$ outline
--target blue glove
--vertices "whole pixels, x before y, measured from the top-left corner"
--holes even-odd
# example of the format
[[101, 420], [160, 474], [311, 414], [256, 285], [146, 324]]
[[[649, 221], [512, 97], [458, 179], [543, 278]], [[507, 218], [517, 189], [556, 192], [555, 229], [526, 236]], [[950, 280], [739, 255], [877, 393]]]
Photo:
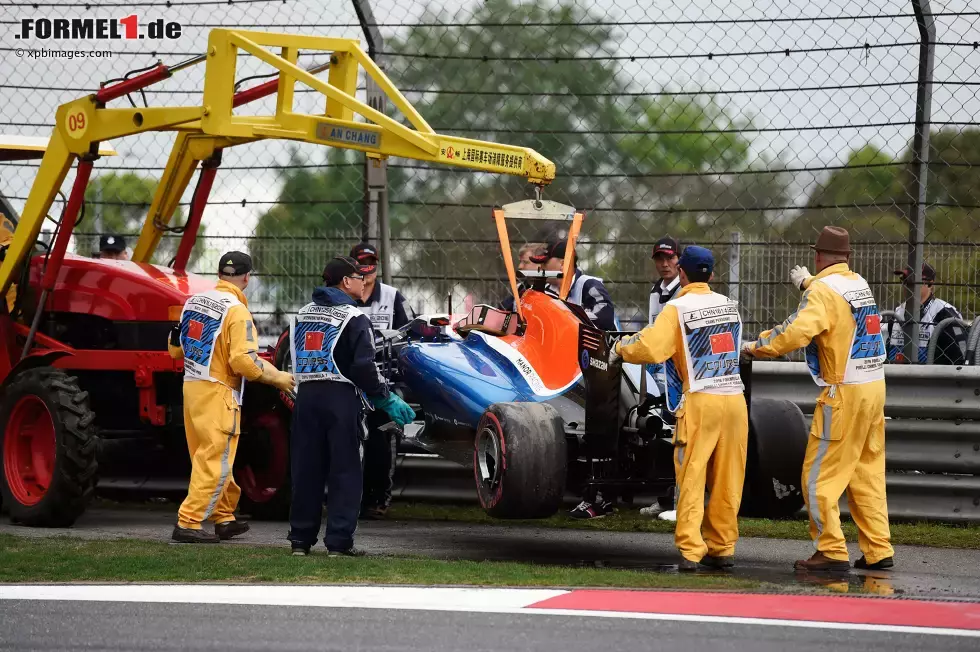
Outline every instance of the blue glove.
[[415, 416], [415, 411], [403, 400], [396, 393], [389, 393], [388, 398], [371, 398], [370, 401], [374, 407], [384, 410], [400, 427], [412, 422]]

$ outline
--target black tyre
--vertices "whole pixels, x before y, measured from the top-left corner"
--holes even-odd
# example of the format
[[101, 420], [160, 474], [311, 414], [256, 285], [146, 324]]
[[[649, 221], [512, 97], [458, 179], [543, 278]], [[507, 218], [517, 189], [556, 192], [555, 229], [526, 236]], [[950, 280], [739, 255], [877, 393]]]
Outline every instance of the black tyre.
[[[251, 410], [244, 415], [241, 438], [234, 472], [236, 480], [242, 490], [240, 502], [242, 512], [256, 518], [281, 521], [288, 520], [291, 498], [290, 449], [290, 414], [276, 397], [274, 389], [267, 386], [255, 386], [248, 389], [253, 398], [249, 406], [260, 405], [259, 409]], [[281, 370], [289, 370], [290, 364], [288, 328], [279, 336], [273, 357], [274, 365]]]
[[69, 527], [83, 513], [94, 494], [97, 479], [99, 439], [94, 423], [95, 415], [89, 407], [88, 392], [82, 391], [77, 384], [77, 379], [57, 370], [47, 368], [29, 370], [17, 375], [5, 389], [0, 404], [0, 448], [4, 470], [0, 493], [13, 522], [40, 527]]
[[808, 431], [804, 415], [793, 402], [772, 399], [752, 398], [746, 473], [740, 512], [742, 516], [773, 518], [785, 518], [796, 514], [804, 505], [801, 482], [802, 469], [807, 443]]
[[519, 519], [547, 518], [557, 512], [561, 504], [565, 488], [568, 462], [563, 421], [553, 406], [541, 403], [497, 403], [489, 407], [483, 415], [477, 429], [474, 445], [474, 474], [480, 503], [488, 515], [498, 518]]
[[287, 327], [277, 341], [273, 361], [274, 365], [281, 371], [291, 371], [291, 357], [289, 335], [289, 330]]
[[234, 472], [234, 476], [242, 491], [240, 501], [241, 511], [258, 519], [275, 520], [288, 520], [289, 514], [291, 490], [289, 444], [289, 424], [281, 410], [276, 409], [245, 417]]

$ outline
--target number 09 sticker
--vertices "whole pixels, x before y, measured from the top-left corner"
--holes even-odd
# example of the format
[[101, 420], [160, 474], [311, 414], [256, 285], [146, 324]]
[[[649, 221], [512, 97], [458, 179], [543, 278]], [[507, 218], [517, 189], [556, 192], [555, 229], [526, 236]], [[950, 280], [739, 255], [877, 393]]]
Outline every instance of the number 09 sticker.
[[88, 127], [88, 117], [84, 110], [77, 109], [70, 112], [67, 117], [67, 131], [69, 135], [74, 138], [80, 138], [86, 131]]

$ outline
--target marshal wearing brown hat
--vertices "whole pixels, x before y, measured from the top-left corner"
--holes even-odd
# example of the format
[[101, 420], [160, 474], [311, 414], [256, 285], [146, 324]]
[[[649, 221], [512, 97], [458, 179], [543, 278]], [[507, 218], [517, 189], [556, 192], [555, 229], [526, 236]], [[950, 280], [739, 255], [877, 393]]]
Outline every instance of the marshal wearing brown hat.
[[796, 561], [795, 569], [811, 571], [846, 571], [850, 568], [849, 554], [840, 523], [839, 500], [847, 491], [852, 518], [858, 529], [862, 556], [853, 564], [857, 568], [879, 570], [894, 567], [894, 550], [891, 544], [885, 488], [885, 344], [882, 336], [880, 315], [867, 281], [848, 267], [851, 250], [847, 230], [827, 225], [813, 244], [816, 275], [797, 265], [791, 272], [791, 280], [805, 291], [795, 312], [779, 326], [761, 333], [756, 341], [742, 345], [743, 355], [754, 358], [776, 358], [803, 348], [809, 371], [821, 391], [811, 425], [801, 478], [805, 502], [810, 516], [810, 531], [817, 551], [808, 559]]
[[841, 227], [833, 226], [825, 226], [819, 235], [815, 243], [810, 247], [815, 250], [828, 253], [849, 254], [852, 252], [849, 241], [849, 234], [847, 230]]

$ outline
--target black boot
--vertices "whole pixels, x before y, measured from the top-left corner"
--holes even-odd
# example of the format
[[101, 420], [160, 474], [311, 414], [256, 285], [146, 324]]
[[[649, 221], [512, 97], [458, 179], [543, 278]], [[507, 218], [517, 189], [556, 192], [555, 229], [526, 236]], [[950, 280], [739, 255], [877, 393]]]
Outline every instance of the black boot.
[[219, 539], [224, 540], [230, 539], [235, 536], [237, 536], [249, 531], [250, 527], [248, 523], [244, 521], [235, 521], [215, 525], [215, 533]]
[[706, 555], [699, 563], [703, 566], [715, 569], [727, 569], [735, 567], [734, 556], [716, 556]]
[[698, 571], [699, 563], [695, 562], [682, 557], [678, 565], [678, 570], [681, 572], [694, 572]]
[[863, 556], [854, 563], [854, 568], [870, 570], [884, 570], [894, 567], [894, 558], [890, 556], [882, 559], [872, 564], [867, 563], [865, 556]]
[[172, 540], [181, 543], [219, 543], [219, 538], [215, 535], [207, 532], [202, 529], [196, 529], [183, 528], [179, 526], [175, 526], [172, 535]]

